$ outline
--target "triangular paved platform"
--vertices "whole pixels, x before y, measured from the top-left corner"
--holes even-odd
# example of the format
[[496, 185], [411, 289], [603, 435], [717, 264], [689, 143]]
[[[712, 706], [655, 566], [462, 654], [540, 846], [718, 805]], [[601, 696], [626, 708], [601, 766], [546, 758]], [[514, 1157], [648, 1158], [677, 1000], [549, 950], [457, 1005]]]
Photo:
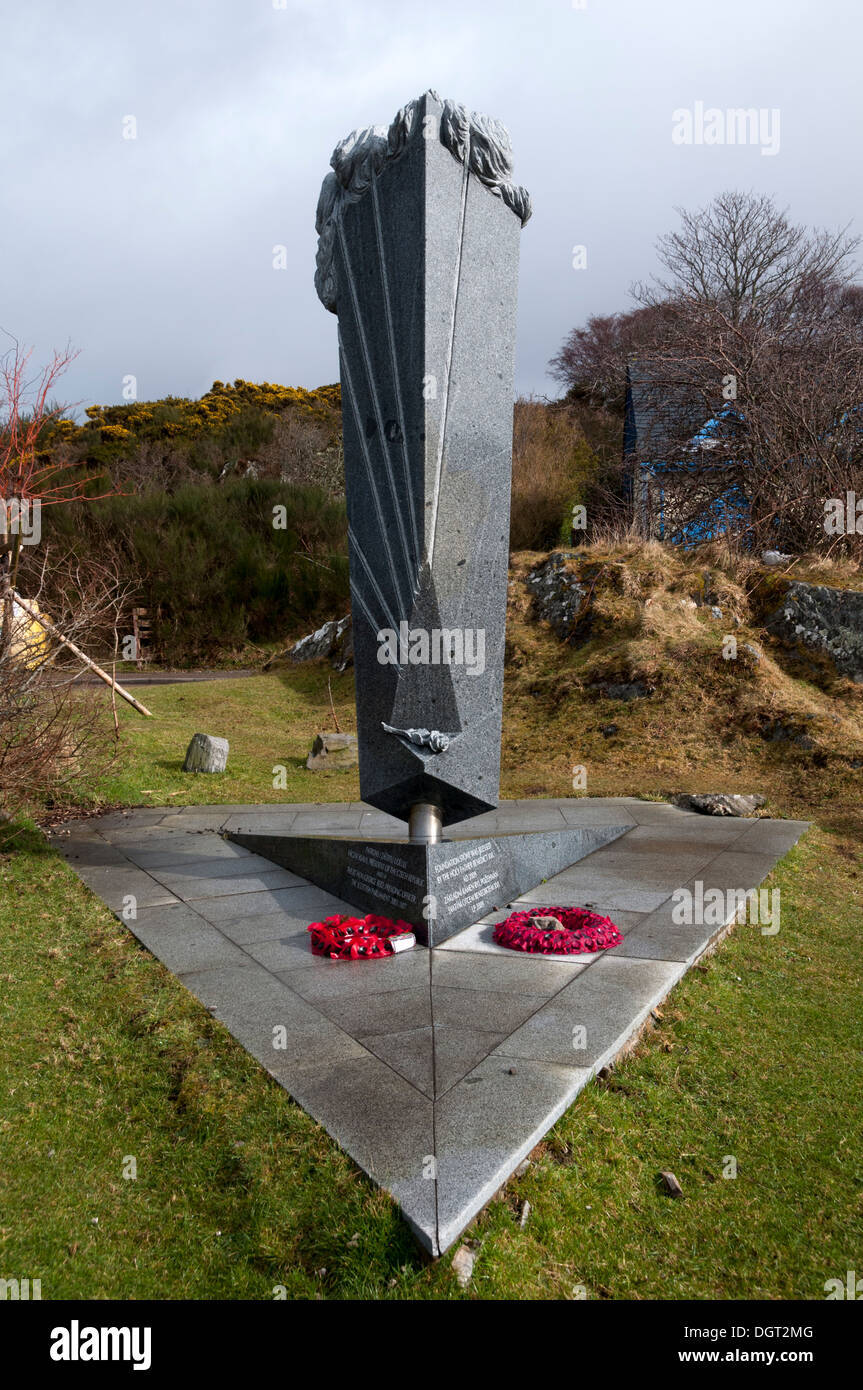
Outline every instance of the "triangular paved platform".
[[523, 957], [496, 946], [490, 936], [508, 905], [430, 951], [422, 947], [380, 963], [336, 963], [310, 955], [307, 923], [350, 906], [218, 834], [224, 824], [237, 832], [399, 838], [403, 824], [359, 804], [335, 806], [146, 808], [67, 826], [52, 839], [81, 877], [119, 916], [130, 893], [138, 904], [131, 930], [233, 1034], [379, 1185], [391, 1192], [420, 1241], [433, 1255], [444, 1252], [597, 1071], [616, 1056], [658, 1003], [731, 919], [727, 912], [704, 925], [675, 925], [671, 897], [678, 888], [740, 892], [757, 886], [806, 828], [803, 822], [713, 819], [660, 804], [625, 798], [510, 803], [470, 824], [470, 836], [587, 828], [614, 829], [618, 836], [522, 898], [522, 902], [593, 906], [611, 915], [625, 936], [622, 946], [592, 958]]

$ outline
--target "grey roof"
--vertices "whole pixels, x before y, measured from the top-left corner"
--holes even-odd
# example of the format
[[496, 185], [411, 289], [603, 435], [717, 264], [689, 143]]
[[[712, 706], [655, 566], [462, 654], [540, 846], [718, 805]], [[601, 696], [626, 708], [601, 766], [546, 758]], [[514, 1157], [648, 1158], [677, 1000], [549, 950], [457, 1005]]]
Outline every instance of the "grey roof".
[[704, 390], [704, 370], [698, 363], [682, 361], [674, 363], [645, 359], [633, 359], [628, 362], [624, 443], [625, 455], [639, 460], [670, 461], [682, 453], [707, 419], [722, 408], [721, 382], [717, 381], [715, 396], [710, 400]]

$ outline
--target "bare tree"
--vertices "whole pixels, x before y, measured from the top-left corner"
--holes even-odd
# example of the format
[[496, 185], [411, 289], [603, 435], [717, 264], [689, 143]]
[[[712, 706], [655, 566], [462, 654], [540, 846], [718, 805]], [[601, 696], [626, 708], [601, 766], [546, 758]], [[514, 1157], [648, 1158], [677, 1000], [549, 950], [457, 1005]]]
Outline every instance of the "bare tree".
[[43, 370], [30, 374], [28, 353], [12, 338], [12, 346], [0, 360], [0, 810], [5, 823], [27, 802], [53, 797], [64, 783], [93, 769], [101, 756], [109, 756], [106, 700], [72, 686], [78, 667], [56, 667], [61, 648], [17, 600], [18, 587], [26, 574], [27, 606], [37, 613], [49, 570], [54, 598], [51, 616], [61, 622], [66, 637], [91, 645], [98, 633], [116, 632], [119, 613], [129, 598], [108, 561], [88, 565], [86, 572], [73, 555], [54, 563], [46, 550], [35, 555], [41, 507], [90, 496], [93, 479], [82, 469], [45, 453], [42, 447], [45, 432], [60, 411], [49, 402], [58, 379], [75, 355], [71, 350], [55, 354]]
[[663, 329], [668, 317], [666, 305], [651, 305], [621, 313], [591, 316], [584, 328], [573, 329], [549, 364], [549, 375], [567, 388], [571, 400], [580, 400], [595, 408], [603, 408], [622, 413], [625, 399], [626, 363], [629, 356], [654, 346], [664, 337]]
[[655, 249], [667, 275], [654, 277], [651, 283], [633, 286], [634, 297], [644, 307], [688, 306], [694, 302], [712, 307], [734, 327], [750, 321], [785, 323], [804, 307], [809, 296], [827, 287], [835, 289], [852, 284], [854, 274], [853, 257], [861, 238], [847, 236], [847, 227], [836, 232], [795, 226], [789, 221], [787, 209], [781, 211], [770, 196], [728, 190], [700, 210], [675, 209], [681, 220], [680, 230], [660, 236]]
[[[0, 656], [0, 820], [7, 821], [26, 805], [61, 801], [66, 786], [74, 781], [78, 792], [81, 780], [108, 764], [113, 752], [110, 723], [110, 703], [102, 689], [81, 688], [75, 682], [83, 667], [68, 655], [68, 650], [51, 638], [13, 599], [8, 639]], [[130, 595], [109, 564], [88, 564], [85, 571], [73, 555], [50, 563], [52, 594], [51, 618], [62, 625], [64, 637], [91, 645], [98, 636], [107, 650], [112, 644]], [[30, 571], [28, 607], [41, 611], [42, 588], [50, 564], [46, 553], [40, 571]]]
[[750, 544], [793, 549], [856, 548], [856, 534], [834, 542], [823, 530], [826, 499], [844, 496], [861, 476], [863, 381], [863, 319], [860, 288], [852, 284], [853, 256], [860, 238], [791, 226], [769, 198], [726, 192], [699, 213], [682, 213], [682, 230], [659, 240], [660, 257], [672, 277], [641, 293], [643, 303], [651, 304], [657, 294], [665, 310], [665, 338], [647, 351], [651, 362], [673, 372], [684, 363], [702, 400], [705, 419], [721, 410], [724, 399], [733, 403], [736, 426], [724, 440], [716, 437], [701, 445], [680, 437], [678, 457], [691, 461], [690, 471], [679, 473], [677, 491], [692, 513], [703, 500], [706, 477], [733, 489], [745, 504], [734, 525]]
[[84, 497], [95, 500], [91, 477], [62, 457], [47, 457], [40, 447], [46, 431], [61, 412], [61, 407], [51, 404], [51, 397], [59, 378], [78, 354], [70, 348], [54, 353], [49, 364], [39, 371], [30, 374], [31, 350], [23, 348], [10, 334], [3, 334], [12, 344], [0, 360], [0, 652], [9, 644], [12, 619], [11, 594], [16, 585], [22, 542], [21, 515], [33, 516], [33, 510]]
[[[656, 249], [666, 274], [632, 290], [642, 307], [598, 333], [595, 320], [569, 339], [555, 361], [562, 373], [569, 365], [573, 384], [593, 366], [608, 381], [618, 383], [629, 351], [650, 368], [660, 405], [664, 386], [663, 450], [652, 457], [673, 464], [661, 474], [664, 516], [671, 498], [678, 533], [723, 496], [739, 499], [725, 520], [750, 544], [793, 549], [857, 548], [859, 536], [829, 537], [824, 528], [824, 503], [860, 486], [863, 453], [863, 287], [853, 283], [857, 237], [794, 226], [769, 197], [729, 191], [698, 211], [680, 210], [680, 230], [660, 238]], [[685, 396], [699, 403], [701, 421], [719, 420], [721, 427], [698, 438], [693, 433], [691, 411], [673, 408]], [[620, 505], [627, 493], [613, 469], [606, 480], [607, 503]], [[628, 493], [637, 507], [641, 493], [638, 487]]]

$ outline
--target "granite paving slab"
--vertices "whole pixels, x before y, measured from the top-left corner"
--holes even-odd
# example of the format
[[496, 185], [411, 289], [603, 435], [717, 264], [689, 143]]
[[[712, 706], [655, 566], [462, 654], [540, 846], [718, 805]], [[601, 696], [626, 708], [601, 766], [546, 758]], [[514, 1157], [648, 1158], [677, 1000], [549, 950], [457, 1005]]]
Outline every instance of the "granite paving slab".
[[[310, 918], [308, 906], [302, 907], [307, 895], [301, 893], [299, 905], [295, 899], [289, 899], [290, 909], [277, 907], [268, 911], [236, 912], [232, 915], [230, 901], [198, 900], [195, 908], [208, 920], [217, 904], [222, 908], [221, 916], [216, 916], [214, 924], [236, 944], [246, 947], [250, 954], [257, 957], [257, 947], [263, 948], [266, 943], [282, 941], [299, 942], [308, 946], [308, 925], [315, 915]], [[340, 904], [336, 907], [328, 903], [321, 914], [321, 904], [315, 905], [318, 915], [329, 915], [334, 911], [345, 912], [347, 904]]]
[[114, 829], [104, 831], [103, 834], [110, 834], [112, 844], [123, 848], [132, 847], [167, 849], [171, 845], [188, 845], [190, 853], [195, 843], [200, 845], [204, 839], [212, 839], [215, 828], [211, 825], [202, 828], [185, 825], [178, 817], [171, 825], [156, 823], [137, 825], [133, 822], [125, 821]]
[[321, 917], [350, 910], [347, 904], [322, 892], [312, 885], [305, 885], [287, 888], [261, 888], [251, 891], [240, 891], [232, 895], [212, 896], [198, 899], [198, 909], [203, 917], [217, 925], [224, 925], [234, 936], [245, 922], [251, 932], [256, 932], [254, 919], [282, 912], [292, 917], [305, 914], [309, 923]]
[[704, 951], [717, 933], [717, 926], [679, 924], [673, 922], [663, 906], [654, 913], [647, 915], [639, 926], [625, 935], [623, 944], [604, 953], [609, 957], [637, 958], [679, 962], [687, 966], [694, 962]]
[[590, 967], [574, 977], [555, 995], [538, 1009], [500, 1045], [498, 1051], [508, 1056], [552, 1063], [562, 1067], [577, 1066], [601, 1067], [617, 1050], [621, 1018], [627, 1019], [633, 1032], [638, 1028], [658, 1002], [662, 1000], [683, 972], [680, 963], [648, 959], [610, 959], [606, 953]]
[[[732, 818], [712, 817], [704, 815], [693, 815], [691, 823], [681, 823], [675, 820], [675, 845], [682, 850], [689, 844], [694, 842], [707, 848], [716, 844], [727, 845], [742, 838], [753, 823]], [[634, 823], [633, 828], [627, 837], [627, 843], [635, 849], [643, 845], [655, 845], [657, 837], [665, 834], [663, 822], [654, 820], [646, 823]]]
[[[311, 955], [308, 922], [353, 910], [349, 904], [219, 835], [226, 823], [257, 833], [286, 830], [403, 839], [404, 824], [358, 803], [331, 806], [146, 808], [65, 825], [49, 837], [82, 880], [120, 917], [132, 898], [135, 914], [125, 925], [379, 1184], [392, 1194], [418, 1239], [435, 1256], [448, 1248], [599, 1069], [613, 1060], [686, 970], [728, 930], [737, 895], [757, 887], [806, 829], [805, 822], [720, 819], [632, 798], [510, 802], [461, 826], [466, 835], [566, 826], [618, 826], [622, 833], [555, 877], [428, 951], [422, 947], [379, 962], [334, 962]], [[591, 906], [613, 917], [624, 937], [621, 947], [592, 955], [544, 957], [516, 954], [491, 941], [494, 926], [511, 908], [541, 905]], [[702, 895], [717, 887], [730, 897], [712, 920], [680, 922], [679, 891]]]
[[481, 989], [493, 992], [512, 991], [522, 994], [546, 997], [557, 992], [565, 982], [561, 976], [559, 959], [565, 959], [578, 965], [579, 957], [556, 957], [532, 956], [515, 953], [504, 947], [497, 947], [499, 954], [475, 953], [469, 962], [457, 958], [460, 953], [441, 949], [434, 960], [434, 987], [475, 990]]
[[395, 990], [427, 986], [429, 973], [428, 958], [426, 951], [411, 951], [375, 962], [336, 962], [307, 954], [321, 967], [311, 976], [307, 971], [293, 979], [294, 972], [279, 973], [282, 979], [304, 997], [312, 1001], [333, 998], [359, 999], [371, 994], [379, 994]]
[[505, 1034], [495, 1034], [466, 1027], [455, 1027], [436, 1018], [434, 1028], [429, 1027], [373, 1036], [363, 1040], [368, 1048], [431, 1098], [438, 1099], [456, 1084], [481, 1061], [498, 1042], [503, 1041]]
[[261, 871], [248, 871], [248, 861], [238, 861], [234, 864], [213, 863], [208, 866], [205, 861], [197, 860], [187, 869], [163, 869], [151, 868], [148, 872], [175, 895], [181, 895], [185, 901], [231, 895], [256, 893], [263, 890], [270, 892], [284, 888], [303, 887], [304, 881], [288, 871], [270, 866]]
[[242, 950], [188, 906], [179, 902], [171, 905], [139, 909], [136, 918], [126, 922], [135, 937], [172, 971], [179, 975], [195, 970], [206, 970], [226, 965], [241, 965], [247, 963], [247, 958]]
[[733, 848], [739, 851], [783, 855], [793, 847], [807, 827], [807, 823], [791, 820], [779, 820], [760, 819], [743, 822], [744, 829], [739, 839], [735, 840]]
[[[430, 1024], [423, 1027], [404, 1029], [391, 1033], [383, 1033], [372, 1035], [364, 1040], [366, 1048], [433, 1101], [435, 1094], [435, 1069], [432, 1028]], [[483, 1034], [481, 1056], [485, 1056], [488, 1049]]]
[[353, 1035], [361, 1039], [431, 1025], [432, 1020], [429, 984], [427, 976], [420, 985], [409, 985], [403, 988], [346, 997], [329, 995], [315, 1000], [315, 1007], [323, 1013], [338, 1021]]
[[235, 812], [231, 813], [237, 826], [252, 825], [258, 826], [264, 829], [284, 832], [290, 829], [294, 824], [295, 814], [291, 812], [279, 811], [269, 814], [267, 807], [251, 808], [246, 807], [245, 812]]
[[589, 1067], [562, 1067], [512, 1058], [497, 1052], [486, 1058], [435, 1103], [435, 1151], [437, 1158], [437, 1244], [441, 1253], [454, 1243], [470, 1220], [480, 1211], [571, 1103], [593, 1074]]
[[434, 1094], [436, 1099], [440, 1098], [474, 1069], [505, 1036], [439, 1022], [436, 1015], [434, 1030]]
[[136, 911], [142, 908], [178, 902], [178, 898], [155, 879], [129, 862], [122, 863], [114, 862], [106, 866], [72, 862], [72, 865], [89, 888], [99, 896], [112, 911]]
[[[298, 989], [290, 977], [295, 974], [319, 968], [329, 962], [312, 954], [309, 944], [309, 938], [305, 923], [295, 929], [286, 929], [272, 935], [266, 939], [238, 942], [252, 959], [274, 973], [298, 993], [304, 996], [304, 990]], [[259, 918], [252, 921], [263, 921], [269, 919]], [[231, 939], [236, 940], [232, 933]]]
[[291, 1072], [290, 1083], [282, 1082], [299, 1105], [309, 1112], [374, 1181], [392, 1194], [422, 1246], [437, 1254], [437, 1186], [435, 1170], [434, 1105], [430, 1099], [386, 1063], [370, 1053], [334, 1065], [302, 1067]]
[[333, 1061], [366, 1056], [366, 1051], [355, 1037], [301, 999], [264, 969], [250, 962], [187, 972], [179, 976], [185, 986], [204, 1004], [205, 1008], [242, 1041], [244, 1047], [271, 1072], [284, 1082], [286, 1068], [301, 1069], [306, 1066], [318, 1067]]
[[134, 843], [124, 844], [122, 853], [134, 863], [148, 871], [173, 868], [182, 869], [193, 863], [204, 864], [200, 872], [211, 873], [221, 861], [234, 861], [242, 857], [248, 871], [250, 859], [255, 864], [255, 858], [247, 849], [216, 837], [205, 839], [196, 836], [194, 845], [178, 843], [176, 837], [168, 842], [149, 841], [139, 845]]

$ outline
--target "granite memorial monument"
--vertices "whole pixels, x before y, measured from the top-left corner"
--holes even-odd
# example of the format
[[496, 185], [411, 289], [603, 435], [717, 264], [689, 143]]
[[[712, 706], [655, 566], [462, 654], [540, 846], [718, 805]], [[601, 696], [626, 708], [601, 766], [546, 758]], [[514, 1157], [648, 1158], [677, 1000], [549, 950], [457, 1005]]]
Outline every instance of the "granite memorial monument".
[[421, 940], [432, 946], [573, 863], [618, 833], [611, 826], [450, 838], [446, 829], [496, 808], [498, 799], [507, 582], [517, 278], [520, 232], [531, 214], [528, 193], [513, 182], [510, 139], [503, 125], [429, 91], [400, 110], [390, 126], [357, 130], [337, 145], [318, 201], [316, 290], [325, 307], [338, 316], [361, 798], [406, 823], [404, 840], [238, 833], [230, 837], [364, 910], [412, 922]]

